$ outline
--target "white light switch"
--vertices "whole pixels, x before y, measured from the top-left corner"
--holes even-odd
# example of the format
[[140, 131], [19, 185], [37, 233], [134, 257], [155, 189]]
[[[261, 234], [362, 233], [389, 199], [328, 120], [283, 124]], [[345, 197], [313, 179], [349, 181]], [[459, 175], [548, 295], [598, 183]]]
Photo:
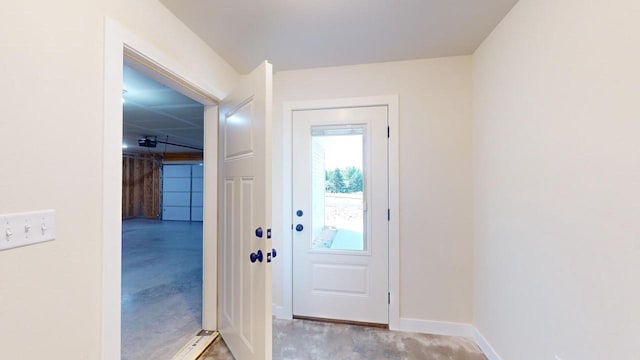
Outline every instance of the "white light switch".
[[5, 230], [0, 234], [4, 234], [0, 238], [0, 251], [12, 248], [20, 247], [43, 242], [50, 241], [55, 239], [55, 210], [38, 211], [12, 214], [0, 215], [0, 229]]

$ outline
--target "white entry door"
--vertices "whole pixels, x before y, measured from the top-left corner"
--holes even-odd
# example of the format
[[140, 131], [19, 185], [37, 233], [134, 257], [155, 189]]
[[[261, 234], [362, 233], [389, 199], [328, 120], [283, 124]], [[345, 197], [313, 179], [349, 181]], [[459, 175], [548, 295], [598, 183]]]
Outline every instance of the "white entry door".
[[293, 316], [333, 319], [382, 324], [388, 324], [388, 211], [387, 140], [388, 106], [293, 111], [293, 118], [293, 290]]
[[272, 355], [271, 286], [271, 186], [271, 157], [270, 142], [272, 87], [272, 65], [265, 62], [251, 73], [241, 78], [240, 86], [222, 102], [220, 112], [220, 161], [221, 167], [219, 229], [219, 250], [218, 309], [219, 331], [236, 360], [270, 360]]

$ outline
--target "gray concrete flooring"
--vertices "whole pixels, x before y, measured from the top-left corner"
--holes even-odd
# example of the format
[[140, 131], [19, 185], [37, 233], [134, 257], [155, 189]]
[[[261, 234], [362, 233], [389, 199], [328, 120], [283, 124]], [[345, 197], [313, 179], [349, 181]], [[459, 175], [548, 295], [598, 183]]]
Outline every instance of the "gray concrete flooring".
[[[476, 344], [469, 338], [399, 332], [373, 328], [349, 325], [342, 325], [300, 320], [277, 320], [273, 321], [273, 360], [381, 360], [385, 359], [408, 360], [487, 360], [485, 356]], [[200, 360], [230, 360], [234, 359], [222, 339], [218, 338], [209, 350], [202, 356]]]
[[134, 360], [151, 359], [158, 360], [169, 359], [201, 329], [202, 289], [202, 222], [161, 221], [134, 219], [123, 221], [122, 250], [122, 360]]

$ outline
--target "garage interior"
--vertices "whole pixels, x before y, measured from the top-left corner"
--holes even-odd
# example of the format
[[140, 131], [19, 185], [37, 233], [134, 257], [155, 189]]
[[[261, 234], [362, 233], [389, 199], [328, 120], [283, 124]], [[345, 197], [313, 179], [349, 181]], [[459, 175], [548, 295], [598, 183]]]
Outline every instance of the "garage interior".
[[121, 297], [122, 335], [122, 359], [164, 358], [179, 351], [202, 327], [202, 262], [203, 210], [203, 129], [204, 109], [202, 105], [164, 85], [125, 65], [123, 77], [122, 221], [122, 293]]

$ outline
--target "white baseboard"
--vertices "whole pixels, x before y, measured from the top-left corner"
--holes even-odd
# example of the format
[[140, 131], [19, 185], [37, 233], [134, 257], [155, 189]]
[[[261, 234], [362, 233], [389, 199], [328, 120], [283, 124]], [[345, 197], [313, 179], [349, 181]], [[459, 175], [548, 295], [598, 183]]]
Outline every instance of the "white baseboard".
[[470, 324], [438, 321], [404, 318], [400, 318], [398, 328], [393, 330], [432, 334], [450, 336], [458, 336], [472, 338], [484, 353], [488, 360], [503, 360], [478, 329], [474, 326]]
[[487, 340], [477, 328], [473, 327], [474, 333], [473, 337], [475, 341], [480, 348], [486, 356], [488, 360], [502, 360], [502, 359], [495, 350], [490, 344]]
[[474, 328], [471, 324], [437, 321], [416, 319], [404, 318], [399, 318], [398, 328], [393, 330], [441, 335], [452, 336], [458, 336], [472, 338], [474, 337]]

